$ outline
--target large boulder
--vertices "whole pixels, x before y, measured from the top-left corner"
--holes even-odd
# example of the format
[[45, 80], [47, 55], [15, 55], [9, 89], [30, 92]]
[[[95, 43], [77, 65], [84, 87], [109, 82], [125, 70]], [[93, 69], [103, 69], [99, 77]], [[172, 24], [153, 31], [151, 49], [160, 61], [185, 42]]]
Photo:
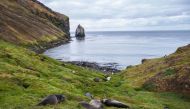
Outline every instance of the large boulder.
[[75, 33], [75, 37], [80, 37], [78, 38], [82, 37], [85, 37], [85, 31], [83, 27], [79, 24], [77, 28]]

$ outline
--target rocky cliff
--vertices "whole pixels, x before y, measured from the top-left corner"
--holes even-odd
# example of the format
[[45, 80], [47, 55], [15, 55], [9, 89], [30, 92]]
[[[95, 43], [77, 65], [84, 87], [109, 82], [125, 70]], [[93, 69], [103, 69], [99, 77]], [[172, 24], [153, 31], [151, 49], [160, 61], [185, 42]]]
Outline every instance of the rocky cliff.
[[1, 0], [0, 3], [0, 39], [17, 44], [23, 45], [30, 48], [31, 49], [38, 52], [46, 49], [63, 43], [68, 41], [70, 37], [69, 29], [69, 18], [66, 16], [62, 14], [53, 11], [38, 1], [36, 0]]

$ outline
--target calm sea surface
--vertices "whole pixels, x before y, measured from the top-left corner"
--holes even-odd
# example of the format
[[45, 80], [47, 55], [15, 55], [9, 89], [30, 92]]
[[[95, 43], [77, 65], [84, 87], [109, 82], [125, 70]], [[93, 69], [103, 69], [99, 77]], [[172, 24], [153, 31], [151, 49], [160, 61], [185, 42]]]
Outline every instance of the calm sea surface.
[[78, 40], [74, 37], [72, 37], [72, 41], [70, 43], [57, 47], [47, 50], [44, 54], [56, 59], [59, 59], [65, 61], [83, 61], [96, 62], [100, 64], [101, 65], [108, 63], [118, 63], [118, 68], [124, 68], [129, 65], [135, 65], [141, 63], [142, 58], [152, 58], [161, 57], [165, 55], [167, 55], [174, 52], [178, 47], [190, 44], [190, 31], [135, 31], [131, 31], [121, 32], [117, 31], [119, 32], [90, 32], [86, 33], [86, 38], [83, 40]]

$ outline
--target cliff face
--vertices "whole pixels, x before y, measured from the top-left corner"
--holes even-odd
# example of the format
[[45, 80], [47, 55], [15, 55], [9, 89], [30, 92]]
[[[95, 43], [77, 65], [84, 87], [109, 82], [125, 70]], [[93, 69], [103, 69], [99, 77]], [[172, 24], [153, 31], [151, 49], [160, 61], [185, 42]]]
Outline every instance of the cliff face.
[[68, 41], [70, 37], [69, 26], [69, 18], [66, 16], [62, 14], [53, 11], [41, 3], [36, 0], [1, 0], [0, 3], [0, 39], [17, 44], [20, 44], [28, 47], [36, 51], [42, 51], [46, 49]]

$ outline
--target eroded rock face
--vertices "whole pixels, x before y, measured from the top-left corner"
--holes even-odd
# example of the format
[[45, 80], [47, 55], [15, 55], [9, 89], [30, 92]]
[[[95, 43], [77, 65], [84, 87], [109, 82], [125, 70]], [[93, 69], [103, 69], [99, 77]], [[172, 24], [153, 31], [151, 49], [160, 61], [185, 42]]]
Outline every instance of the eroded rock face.
[[75, 37], [85, 37], [85, 31], [83, 27], [79, 24], [77, 28], [75, 33]]

